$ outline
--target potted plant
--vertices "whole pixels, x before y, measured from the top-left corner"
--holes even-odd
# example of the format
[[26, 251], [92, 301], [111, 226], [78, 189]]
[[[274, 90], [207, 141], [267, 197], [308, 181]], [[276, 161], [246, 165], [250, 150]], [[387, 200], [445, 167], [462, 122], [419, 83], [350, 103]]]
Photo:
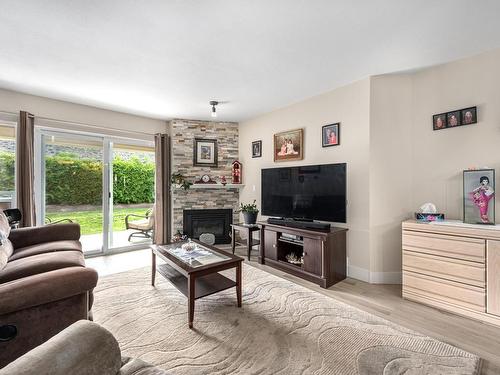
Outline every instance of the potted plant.
[[187, 181], [186, 180], [184, 176], [180, 173], [173, 173], [171, 177], [171, 182], [174, 187], [178, 188], [182, 188], [185, 190], [189, 189], [192, 184], [191, 182]]
[[253, 203], [249, 204], [245, 204], [241, 203], [238, 212], [242, 212], [243, 214], [245, 224], [255, 224], [256, 222], [257, 216], [259, 211], [256, 204], [254, 199]]

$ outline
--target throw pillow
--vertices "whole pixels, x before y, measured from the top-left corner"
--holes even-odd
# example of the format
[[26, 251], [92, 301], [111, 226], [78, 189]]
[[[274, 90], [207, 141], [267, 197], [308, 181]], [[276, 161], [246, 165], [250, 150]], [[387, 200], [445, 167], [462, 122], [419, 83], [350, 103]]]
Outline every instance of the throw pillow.
[[12, 245], [8, 239], [10, 232], [10, 228], [8, 220], [5, 214], [0, 210], [0, 271], [4, 268], [10, 256], [12, 255], [13, 249]]
[[3, 242], [3, 241], [8, 239], [10, 232], [10, 226], [7, 217], [3, 211], [0, 211], [0, 246]]
[[0, 271], [5, 267], [9, 259], [13, 252], [13, 247], [10, 241], [9, 240], [5, 240], [3, 244], [0, 247]]

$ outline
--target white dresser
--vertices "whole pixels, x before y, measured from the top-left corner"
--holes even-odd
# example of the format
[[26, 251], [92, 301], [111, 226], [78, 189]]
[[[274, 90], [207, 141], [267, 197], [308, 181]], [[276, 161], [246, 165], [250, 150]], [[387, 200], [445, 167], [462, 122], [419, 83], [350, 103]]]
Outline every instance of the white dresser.
[[404, 221], [402, 227], [403, 267], [403, 298], [419, 302], [462, 315], [500, 326], [500, 230], [484, 227], [419, 223], [414, 220]]

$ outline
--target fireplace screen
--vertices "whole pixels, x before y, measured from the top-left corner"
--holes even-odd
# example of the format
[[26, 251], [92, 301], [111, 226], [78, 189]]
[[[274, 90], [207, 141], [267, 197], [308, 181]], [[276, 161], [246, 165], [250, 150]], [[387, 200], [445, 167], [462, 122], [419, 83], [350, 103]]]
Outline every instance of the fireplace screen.
[[185, 234], [194, 239], [199, 239], [200, 235], [204, 233], [212, 233], [215, 237], [215, 244], [226, 244], [231, 242], [230, 233], [230, 226], [232, 223], [232, 209], [198, 209], [196, 210], [183, 210], [183, 229]]

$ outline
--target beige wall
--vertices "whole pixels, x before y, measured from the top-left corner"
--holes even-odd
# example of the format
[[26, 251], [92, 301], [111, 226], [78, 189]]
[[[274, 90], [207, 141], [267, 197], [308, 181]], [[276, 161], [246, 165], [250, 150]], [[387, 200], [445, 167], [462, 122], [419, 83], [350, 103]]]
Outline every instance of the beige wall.
[[[348, 245], [348, 255], [351, 268], [360, 272], [370, 269], [369, 246], [368, 184], [369, 176], [369, 109], [370, 79], [363, 80], [262, 116], [240, 124], [239, 140], [240, 160], [243, 164], [243, 182], [245, 186], [240, 193], [240, 202], [250, 202], [255, 198], [260, 208], [261, 184], [261, 168], [270, 167], [346, 162], [348, 167], [348, 205], [347, 209]], [[304, 128], [304, 160], [299, 162], [273, 163], [273, 133], [297, 128]], [[321, 126], [336, 122], [341, 122], [341, 142], [340, 146], [321, 148]], [[251, 141], [262, 140], [262, 158], [251, 158]]]
[[[413, 75], [414, 96], [413, 101], [413, 144], [414, 154], [411, 168], [413, 172], [413, 206], [417, 207], [426, 202], [433, 202], [451, 219], [462, 219], [462, 171], [470, 167], [492, 167], [500, 174], [500, 49], [479, 55], [419, 72]], [[433, 114], [474, 106], [478, 106], [478, 124], [433, 132], [431, 124]], [[500, 202], [497, 196], [496, 219], [500, 223]], [[500, 184], [500, 180], [497, 174], [497, 191]]]
[[[114, 133], [130, 131], [141, 133], [145, 133], [144, 138], [149, 134], [161, 132], [167, 132], [167, 123], [163, 120], [154, 119], [143, 117], [82, 105], [30, 95], [12, 91], [0, 89], [0, 111], [16, 113], [23, 110], [33, 113], [37, 118], [46, 118], [97, 126]], [[83, 130], [92, 131], [92, 128], [87, 128], [83, 127], [75, 130]], [[52, 123], [51, 126], [58, 126], [58, 123]]]
[[[500, 49], [466, 59], [412, 73], [377, 76], [366, 79], [245, 122], [240, 125], [240, 157], [244, 165], [244, 181], [246, 185], [240, 196], [240, 201], [247, 202], [256, 199], [260, 206], [260, 168], [286, 165], [272, 163], [272, 135], [279, 131], [301, 127], [305, 129], [305, 157], [303, 161], [287, 165], [348, 162], [348, 237], [349, 275], [366, 281], [396, 283], [401, 279], [401, 221], [410, 217], [424, 202], [432, 202], [451, 219], [462, 219], [462, 171], [470, 167], [492, 167], [500, 173], [500, 57]], [[432, 131], [432, 115], [476, 105], [478, 109], [478, 124], [439, 131]], [[341, 121], [341, 146], [323, 149], [319, 146], [321, 125]], [[263, 158], [251, 159], [251, 141], [263, 140]], [[496, 204], [496, 221], [500, 223], [500, 204]]]
[[412, 162], [412, 89], [413, 85], [411, 75], [386, 75], [371, 77], [370, 114], [370, 193], [369, 197], [370, 215], [370, 282], [400, 283], [401, 279], [401, 221], [407, 218], [412, 209], [412, 170], [410, 166]]

